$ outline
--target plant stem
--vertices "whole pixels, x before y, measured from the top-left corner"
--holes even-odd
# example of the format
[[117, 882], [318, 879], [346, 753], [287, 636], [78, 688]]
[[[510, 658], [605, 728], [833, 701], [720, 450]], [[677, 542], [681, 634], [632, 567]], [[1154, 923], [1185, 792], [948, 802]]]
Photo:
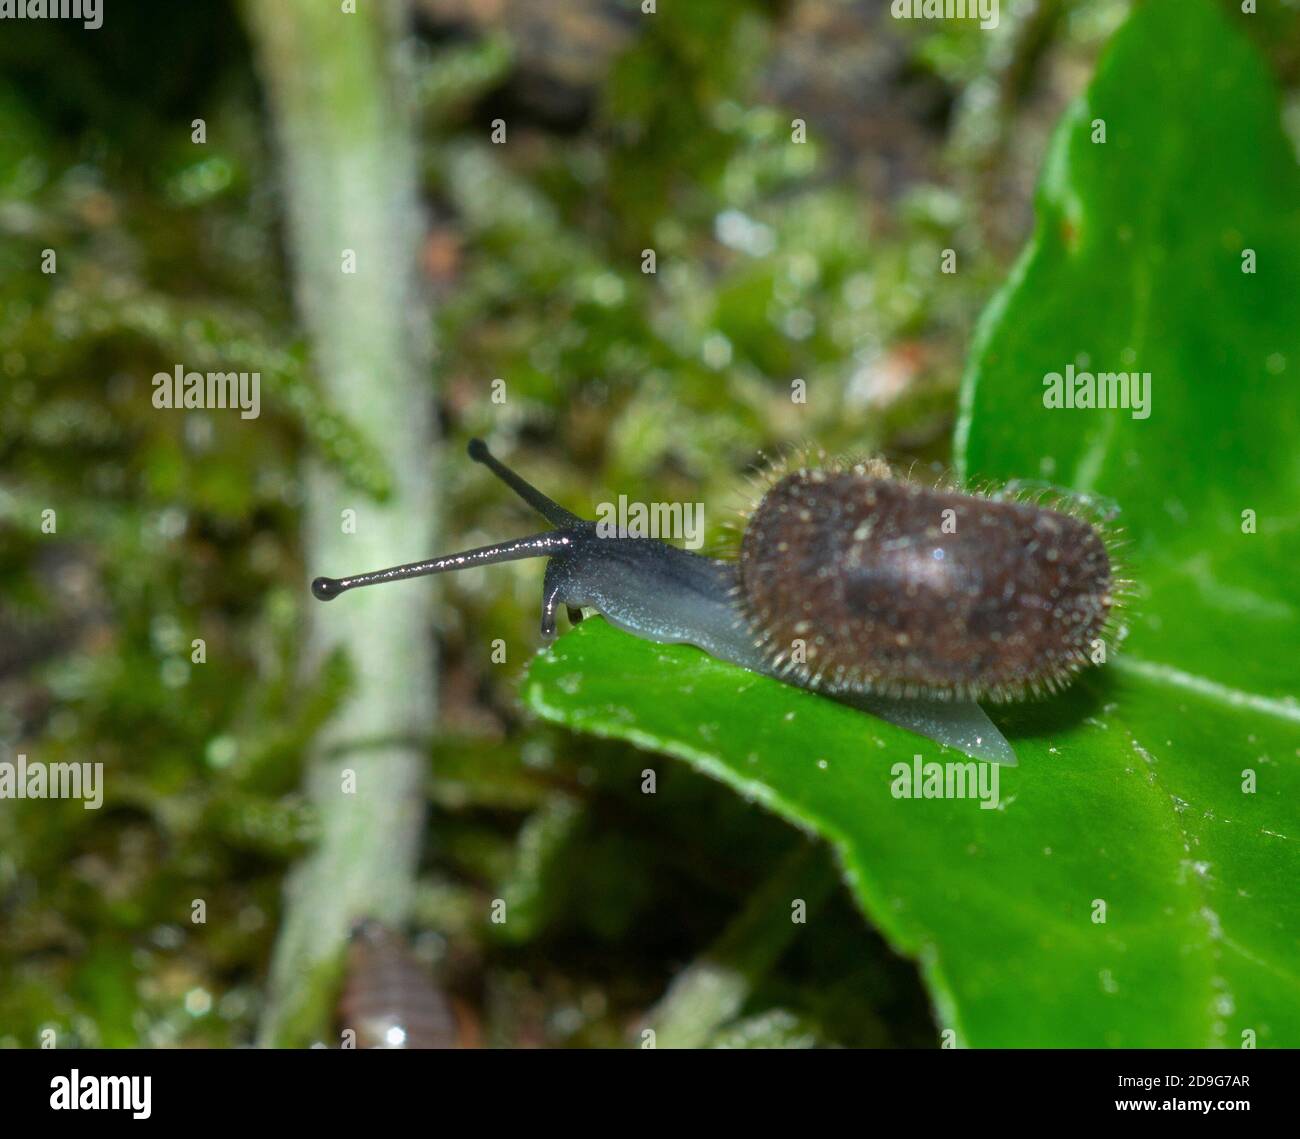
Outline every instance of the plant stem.
[[[387, 456], [395, 492], [382, 503], [346, 488], [334, 471], [313, 460], [306, 471], [304, 546], [308, 575], [353, 572], [427, 555], [434, 547], [432, 390], [427, 305], [419, 293], [415, 259], [419, 244], [414, 137], [396, 57], [407, 9], [399, 0], [361, 2], [353, 14], [330, 0], [245, 0], [244, 15], [255, 43], [279, 142], [296, 300], [325, 398]], [[349, 701], [319, 739], [307, 781], [323, 827], [319, 847], [291, 875], [260, 1033], [263, 1045], [300, 1045], [324, 1038], [346, 937], [354, 920], [367, 916], [400, 923], [409, 905], [423, 820], [426, 745], [419, 742], [436, 714], [428, 582], [365, 590], [323, 606], [310, 598], [304, 580], [309, 665], [316, 668], [332, 647], [344, 645], [356, 679]], [[346, 526], [348, 510], [356, 512], [354, 533]], [[355, 272], [348, 272], [347, 250], [355, 255]], [[355, 773], [355, 791], [349, 794], [345, 779]]]

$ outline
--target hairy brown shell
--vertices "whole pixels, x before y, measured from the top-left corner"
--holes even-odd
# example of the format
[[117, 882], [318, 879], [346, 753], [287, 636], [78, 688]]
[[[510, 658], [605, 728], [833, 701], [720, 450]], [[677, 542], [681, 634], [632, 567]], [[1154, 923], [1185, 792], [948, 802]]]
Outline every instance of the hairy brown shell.
[[815, 686], [849, 688], [899, 695], [1005, 700], [1058, 687], [1090, 660], [1093, 643], [1102, 634], [1112, 603], [1112, 566], [1103, 533], [1085, 519], [1037, 504], [937, 489], [890, 477], [882, 463], [842, 469], [796, 470], [775, 482], [751, 516], [740, 547], [739, 598], [755, 636], [778, 665]]

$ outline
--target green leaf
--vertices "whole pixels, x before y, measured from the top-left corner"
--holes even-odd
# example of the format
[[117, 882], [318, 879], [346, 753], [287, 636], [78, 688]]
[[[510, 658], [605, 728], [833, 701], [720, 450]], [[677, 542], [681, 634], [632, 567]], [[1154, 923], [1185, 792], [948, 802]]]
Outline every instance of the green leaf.
[[[1137, 592], [1115, 659], [1054, 700], [995, 712], [1021, 759], [1016, 770], [979, 765], [1000, 780], [997, 810], [973, 798], [909, 799], [890, 794], [895, 763], [956, 758], [931, 743], [818, 697], [714, 661], [693, 649], [640, 643], [598, 622], [586, 622], [533, 664], [527, 699], [546, 718], [677, 756], [832, 843], [864, 911], [897, 949], [918, 959], [942, 1027], [974, 1046], [1230, 1046], [1300, 1045], [1300, 712], [1292, 696], [1300, 603], [1286, 547], [1296, 545], [1299, 401], [1288, 373], [1300, 368], [1300, 182], [1264, 65], [1208, 0], [1158, 0], [1140, 7], [1116, 36], [1086, 97], [1060, 124], [1043, 179], [1035, 236], [1008, 284], [985, 314], [964, 388], [957, 458], [969, 476], [1041, 479], [1116, 500], [1127, 535], [1126, 563]], [[1044, 407], [1043, 376], [1067, 367], [1151, 372], [1151, 414]], [[1256, 273], [1243, 273], [1242, 249], [1255, 250]], [[1095, 120], [1105, 121], [1106, 142], [1092, 142]]]

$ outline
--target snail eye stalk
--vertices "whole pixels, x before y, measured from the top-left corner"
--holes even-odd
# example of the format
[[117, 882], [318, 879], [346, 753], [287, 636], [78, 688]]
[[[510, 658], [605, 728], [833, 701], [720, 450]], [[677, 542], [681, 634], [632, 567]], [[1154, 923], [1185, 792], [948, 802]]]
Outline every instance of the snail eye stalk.
[[578, 525], [582, 520], [556, 503], [491, 454], [485, 442], [475, 437], [468, 444], [468, 456], [474, 461], [484, 465], [530, 506], [554, 525], [563, 527]]
[[424, 561], [406, 564], [343, 578], [318, 577], [311, 584], [312, 593], [318, 600], [327, 601], [350, 589], [534, 557], [549, 557], [570, 547], [574, 536], [566, 530], [552, 530], [509, 541]]
[[534, 557], [549, 557], [570, 547], [574, 539], [574, 531], [584, 525], [583, 520], [560, 506], [492, 455], [483, 439], [474, 438], [468, 444], [468, 454], [473, 461], [483, 464], [531, 507], [560, 529], [543, 532], [485, 547], [342, 578], [318, 577], [311, 584], [312, 593], [318, 600], [327, 601], [350, 589]]

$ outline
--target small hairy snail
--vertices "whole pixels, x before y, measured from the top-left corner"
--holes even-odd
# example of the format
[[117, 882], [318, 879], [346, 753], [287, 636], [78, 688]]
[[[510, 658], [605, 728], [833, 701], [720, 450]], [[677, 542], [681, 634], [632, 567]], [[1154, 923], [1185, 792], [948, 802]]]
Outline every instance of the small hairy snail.
[[980, 759], [1015, 764], [1015, 753], [976, 701], [1004, 702], [1059, 689], [1093, 658], [1090, 651], [1108, 623], [1115, 587], [1106, 535], [1094, 521], [1037, 502], [936, 488], [896, 478], [881, 461], [793, 470], [777, 477], [749, 516], [736, 561], [715, 559], [645, 537], [611, 536], [559, 506], [497, 460], [478, 438], [468, 445], [469, 457], [485, 465], [556, 528], [495, 545], [346, 578], [316, 578], [311, 591], [322, 601], [356, 587], [531, 557], [549, 557], [543, 585], [542, 636], [552, 638], [561, 604], [575, 621], [588, 606], [616, 626], [648, 641], [694, 644], [713, 656], [824, 694]]

